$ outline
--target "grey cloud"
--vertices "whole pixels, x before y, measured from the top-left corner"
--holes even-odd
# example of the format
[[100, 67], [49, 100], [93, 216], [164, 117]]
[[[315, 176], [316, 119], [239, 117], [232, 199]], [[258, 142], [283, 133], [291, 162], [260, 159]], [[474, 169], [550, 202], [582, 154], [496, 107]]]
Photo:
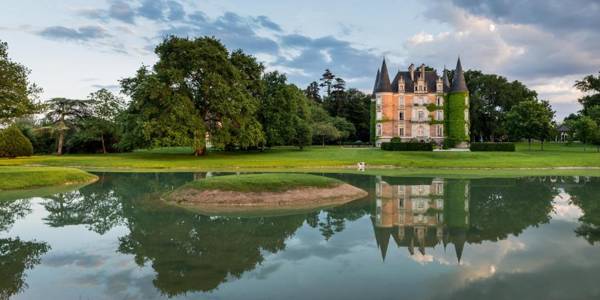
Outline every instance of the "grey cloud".
[[264, 16], [259, 16], [254, 19], [260, 24], [260, 25], [266, 28], [270, 29], [274, 31], [281, 32], [282, 30], [280, 26], [269, 19], [268, 17]]
[[480, 1], [474, 0], [453, 0], [454, 4], [476, 15], [482, 15], [500, 22], [538, 25], [544, 28], [550, 28], [556, 31], [570, 31], [575, 30], [596, 31], [600, 26], [600, 3], [596, 0], [574, 0], [570, 1], [554, 0], [541, 0], [537, 1], [527, 0]]
[[94, 268], [103, 265], [107, 258], [102, 256], [96, 255], [89, 255], [81, 253], [66, 253], [62, 254], [57, 254], [43, 258], [43, 264], [48, 266], [55, 267], [61, 267], [71, 265], [75, 265], [79, 267], [88, 268]]
[[154, 20], [162, 20], [164, 17], [164, 12], [166, 7], [165, 3], [161, 0], [146, 0], [142, 2], [142, 6], [137, 10], [138, 14], [143, 17]]
[[180, 20], [184, 18], [185, 16], [185, 11], [182, 5], [179, 3], [175, 1], [169, 1], [168, 0], [167, 5], [169, 9], [168, 19], [172, 21], [175, 20]]
[[70, 28], [62, 26], [50, 26], [39, 32], [39, 35], [51, 39], [57, 39], [77, 41], [86, 41], [103, 38], [109, 36], [104, 29], [98, 26], [85, 26], [77, 28]]
[[108, 17], [119, 20], [128, 23], [134, 23], [135, 13], [133, 9], [128, 3], [121, 1], [115, 1], [111, 3], [111, 4], [108, 10]]

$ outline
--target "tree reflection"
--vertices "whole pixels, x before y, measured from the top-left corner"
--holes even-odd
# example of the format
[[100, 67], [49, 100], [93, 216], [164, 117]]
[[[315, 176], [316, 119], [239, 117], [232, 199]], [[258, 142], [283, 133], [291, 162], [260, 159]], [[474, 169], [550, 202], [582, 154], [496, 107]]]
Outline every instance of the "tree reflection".
[[577, 235], [583, 237], [591, 244], [595, 244], [596, 242], [600, 242], [600, 178], [586, 178], [576, 177], [576, 180], [562, 183], [565, 189], [571, 196], [573, 203], [580, 207], [584, 213], [578, 220], [582, 223], [575, 231]]
[[232, 278], [238, 278], [245, 272], [253, 269], [264, 260], [263, 251], [274, 253], [285, 249], [285, 240], [294, 234], [297, 229], [304, 223], [305, 215], [278, 217], [243, 218], [229, 217], [210, 217], [165, 207], [157, 209], [147, 207], [143, 209], [133, 209], [128, 212], [130, 234], [122, 238], [119, 249], [120, 252], [134, 255], [137, 263], [143, 265], [148, 261], [156, 272], [154, 284], [160, 291], [169, 296], [173, 296], [195, 291], [210, 291]]
[[47, 252], [50, 248], [46, 243], [32, 241], [28, 242], [22, 241], [18, 238], [6, 238], [0, 240], [0, 299], [8, 299], [12, 296], [22, 292], [27, 286], [25, 279], [25, 271], [32, 268], [36, 265], [40, 263], [40, 257]]

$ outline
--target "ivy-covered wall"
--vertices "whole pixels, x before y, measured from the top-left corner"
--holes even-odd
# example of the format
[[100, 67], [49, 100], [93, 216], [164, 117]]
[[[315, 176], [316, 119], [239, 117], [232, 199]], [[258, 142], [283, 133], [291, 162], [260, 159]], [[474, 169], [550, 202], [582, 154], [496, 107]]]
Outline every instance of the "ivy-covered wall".
[[446, 133], [447, 137], [456, 140], [458, 143], [463, 141], [468, 142], [470, 137], [466, 134], [465, 127], [466, 122], [465, 119], [465, 109], [467, 109], [466, 100], [468, 96], [468, 92], [453, 92], [448, 94], [446, 101], [446, 108], [445, 113], [447, 122], [446, 123]]
[[371, 101], [370, 106], [370, 140], [372, 145], [375, 145], [376, 139], [376, 106], [374, 101]]

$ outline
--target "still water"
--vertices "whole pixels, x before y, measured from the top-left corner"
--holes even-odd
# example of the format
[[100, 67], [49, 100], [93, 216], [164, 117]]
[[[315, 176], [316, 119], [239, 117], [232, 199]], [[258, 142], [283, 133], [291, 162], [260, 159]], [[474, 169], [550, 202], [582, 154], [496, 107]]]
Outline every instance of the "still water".
[[40, 197], [0, 194], [0, 263], [0, 299], [286, 299], [584, 299], [599, 299], [600, 292], [600, 178], [578, 177], [535, 177], [508, 179], [472, 179], [408, 178], [328, 174], [369, 191], [368, 197], [335, 208], [281, 216], [207, 216], [164, 205], [157, 196], [189, 181], [217, 175], [192, 173], [130, 174], [104, 173], [98, 182], [78, 190]]

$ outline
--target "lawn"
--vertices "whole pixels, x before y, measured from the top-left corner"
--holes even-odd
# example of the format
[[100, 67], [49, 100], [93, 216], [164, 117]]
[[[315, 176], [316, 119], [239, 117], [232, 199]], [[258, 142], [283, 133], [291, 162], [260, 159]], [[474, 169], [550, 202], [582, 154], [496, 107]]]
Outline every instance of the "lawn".
[[71, 168], [49, 167], [6, 167], [0, 167], [0, 191], [35, 188], [51, 186], [72, 185], [81, 184], [91, 182], [97, 179], [97, 177], [82, 170]]
[[266, 174], [227, 175], [227, 176], [210, 177], [200, 181], [194, 181], [185, 185], [183, 188], [190, 188], [201, 191], [206, 190], [236, 191], [239, 192], [279, 192], [299, 188], [313, 187], [322, 188], [333, 187], [342, 184], [341, 181], [331, 178], [307, 174], [272, 173]]
[[68, 167], [75, 167], [88, 170], [133, 171], [266, 171], [354, 171], [357, 162], [363, 161], [367, 163], [367, 172], [386, 173], [413, 173], [412, 170], [422, 173], [435, 173], [434, 168], [449, 173], [463, 172], [488, 173], [495, 173], [523, 171], [548, 173], [552, 169], [552, 174], [563, 173], [587, 173], [600, 174], [600, 153], [596, 152], [596, 148], [588, 147], [585, 152], [582, 145], [547, 144], [544, 151], [539, 151], [539, 145], [533, 145], [532, 150], [528, 152], [526, 144], [518, 144], [516, 152], [389, 152], [371, 148], [311, 147], [301, 150], [290, 148], [277, 148], [264, 151], [246, 152], [210, 152], [206, 157], [195, 157], [190, 154], [192, 149], [178, 148], [147, 150], [121, 154], [69, 155], [59, 156], [49, 155], [12, 159], [0, 159], [0, 166], [15, 166], [34, 165]]

